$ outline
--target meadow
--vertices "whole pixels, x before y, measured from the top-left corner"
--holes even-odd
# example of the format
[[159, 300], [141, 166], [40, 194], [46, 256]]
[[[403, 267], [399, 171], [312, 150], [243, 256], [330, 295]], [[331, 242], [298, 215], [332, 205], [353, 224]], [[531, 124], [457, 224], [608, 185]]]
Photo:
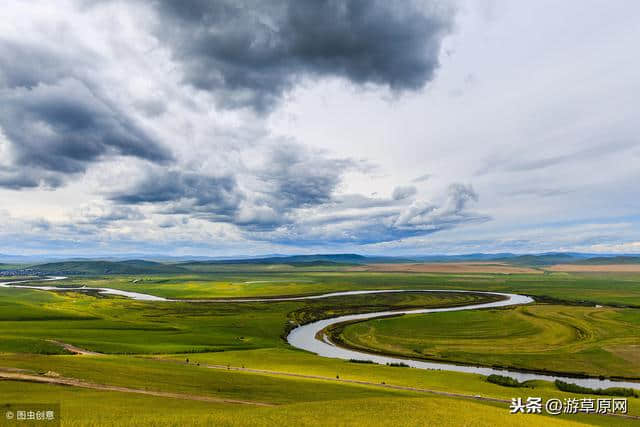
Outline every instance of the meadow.
[[[453, 289], [514, 292], [566, 303], [593, 305], [598, 304], [640, 308], [640, 273], [617, 273], [595, 272], [584, 273], [548, 272], [541, 274], [495, 274], [481, 273], [450, 274], [357, 272], [337, 271], [306, 271], [302, 269], [289, 272], [255, 271], [255, 266], [245, 271], [158, 275], [74, 276], [57, 284], [71, 287], [82, 285], [92, 287], [105, 287], [147, 293], [164, 297], [192, 299], [310, 295], [321, 293], [359, 289]], [[217, 270], [225, 270], [223, 265]]]
[[[410, 308], [451, 306], [488, 301], [478, 294], [418, 293], [360, 295], [301, 301], [236, 303], [226, 302], [145, 302], [93, 294], [0, 288], [0, 373], [20, 373], [54, 381], [59, 378], [81, 381], [78, 386], [35, 383], [15, 380], [0, 381], [0, 392], [6, 402], [61, 402], [64, 425], [120, 425], [125, 422], [141, 425], [318, 425], [364, 425], [374, 418], [379, 425], [496, 425], [631, 425], [638, 420], [581, 414], [556, 417], [541, 415], [509, 415], [508, 402], [514, 396], [576, 397], [559, 389], [552, 383], [535, 381], [532, 389], [514, 389], [487, 382], [482, 375], [377, 366], [324, 358], [291, 348], [282, 337], [290, 326], [339, 314]], [[435, 274], [328, 271], [294, 271], [245, 271], [152, 275], [76, 276], [58, 283], [67, 286], [109, 287], [175, 298], [197, 299], [318, 294], [331, 291], [377, 289], [457, 289], [514, 292], [536, 296], [540, 302], [524, 307], [410, 316], [370, 321], [346, 327], [341, 336], [371, 350], [479, 364], [499, 364], [536, 369], [550, 366], [559, 370], [569, 367], [595, 375], [633, 376], [640, 362], [638, 355], [640, 275], [626, 274], [547, 273], [543, 274]], [[51, 339], [103, 354], [93, 356], [73, 354]], [[629, 414], [640, 415], [640, 399], [629, 399]], [[242, 400], [250, 404], [202, 401], [198, 398]], [[141, 391], [178, 394], [175, 398], [145, 394]], [[104, 386], [128, 388], [124, 391], [100, 389]], [[274, 406], [254, 406], [255, 402]]]
[[411, 315], [352, 324], [342, 328], [337, 337], [342, 343], [355, 348], [409, 357], [537, 371], [550, 371], [574, 375], [609, 376], [640, 378], [640, 311], [633, 309], [547, 305], [540, 304], [509, 309], [500, 309], [435, 313], [428, 316]]

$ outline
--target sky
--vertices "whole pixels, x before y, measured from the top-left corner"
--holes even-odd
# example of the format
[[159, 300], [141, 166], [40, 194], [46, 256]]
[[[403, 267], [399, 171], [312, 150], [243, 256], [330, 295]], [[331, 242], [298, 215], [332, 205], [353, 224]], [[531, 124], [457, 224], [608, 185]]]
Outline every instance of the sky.
[[0, 254], [94, 255], [128, 253], [219, 256], [285, 253], [351, 252], [387, 255], [571, 251], [597, 253], [640, 253], [640, 55], [640, 3], [635, 1], [512, 1], [258, 0], [123, 1], [109, 0], [5, 0], [0, 25]]

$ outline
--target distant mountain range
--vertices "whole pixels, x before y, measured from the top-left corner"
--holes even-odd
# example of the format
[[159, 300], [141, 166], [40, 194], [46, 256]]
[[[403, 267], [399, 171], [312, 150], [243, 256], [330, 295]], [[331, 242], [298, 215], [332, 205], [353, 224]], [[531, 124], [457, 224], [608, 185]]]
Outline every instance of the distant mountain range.
[[612, 255], [577, 253], [566, 253], [553, 252], [549, 253], [521, 255], [508, 253], [488, 254], [481, 253], [460, 255], [425, 255], [402, 257], [368, 256], [357, 254], [274, 255], [263, 257], [243, 257], [220, 259], [208, 259], [204, 257], [169, 257], [161, 262], [155, 257], [148, 257], [156, 259], [94, 259], [86, 258], [78, 259], [56, 260], [52, 262], [33, 261], [30, 256], [0, 255], [0, 270], [16, 270], [28, 268], [47, 274], [60, 274], [64, 275], [81, 274], [89, 275], [116, 274], [148, 274], [189, 273], [207, 266], [233, 266], [288, 265], [294, 267], [347, 266], [380, 263], [412, 263], [429, 262], [433, 263], [460, 262], [492, 262], [526, 266], [547, 266], [557, 264], [601, 265], [606, 264], [633, 264], [640, 263], [640, 254]]
[[83, 260], [81, 261], [70, 261], [39, 264], [27, 266], [29, 268], [48, 275], [74, 275], [78, 274], [89, 275], [118, 274], [157, 274], [180, 273], [187, 273], [188, 270], [174, 264], [166, 264], [143, 260], [130, 260], [114, 262], [113, 261], [89, 260]]
[[198, 264], [203, 265], [226, 264], [308, 264], [312, 263], [317, 265], [346, 264], [357, 265], [375, 263], [385, 263], [416, 262], [411, 258], [371, 256], [367, 256], [355, 254], [316, 254], [314, 255], [286, 255], [272, 256], [261, 258], [245, 258], [203, 261], [198, 261], [187, 263], [191, 265]]

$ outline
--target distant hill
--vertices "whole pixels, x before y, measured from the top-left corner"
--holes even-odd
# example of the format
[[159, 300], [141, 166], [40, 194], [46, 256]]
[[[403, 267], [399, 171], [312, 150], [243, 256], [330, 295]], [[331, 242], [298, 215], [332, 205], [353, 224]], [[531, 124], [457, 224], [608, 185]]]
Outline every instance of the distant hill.
[[406, 262], [416, 262], [414, 260], [403, 258], [388, 257], [366, 256], [355, 254], [318, 254], [316, 255], [305, 255], [279, 256], [262, 258], [240, 259], [233, 259], [202, 261], [189, 262], [180, 264], [181, 266], [200, 265], [246, 264], [259, 265], [283, 264], [297, 266], [347, 265], [359, 265], [373, 263]]
[[150, 274], [179, 273], [188, 272], [183, 268], [177, 266], [142, 260], [129, 260], [120, 262], [104, 261], [79, 261], [57, 262], [36, 265], [30, 267], [47, 274], [61, 274], [65, 275], [82, 274], [94, 275], [109, 274]]
[[522, 255], [495, 260], [513, 264], [531, 266], [548, 266], [558, 264], [588, 264], [595, 265], [640, 263], [640, 255], [610, 256], [576, 253], [544, 253], [546, 254], [528, 255]]
[[[58, 260], [35, 263], [13, 262], [0, 261], [0, 271], [29, 268], [48, 275], [96, 275], [119, 274], [171, 274], [228, 270], [256, 270], [279, 268], [344, 267], [371, 264], [417, 263], [478, 262], [492, 262], [531, 267], [544, 267], [561, 264], [596, 265], [619, 264], [640, 264], [640, 254], [609, 255], [577, 253], [551, 253], [518, 255], [509, 253], [489, 254], [480, 253], [460, 255], [418, 255], [405, 257], [369, 256], [350, 253], [342, 254], [286, 255], [272, 255], [264, 257], [215, 259], [211, 260], [194, 259], [181, 262], [161, 262], [144, 259], [115, 260], [97, 259], [82, 259]], [[14, 260], [22, 257], [13, 255]]]
[[487, 254], [483, 253], [472, 253], [474, 254], [450, 255], [417, 255], [408, 257], [414, 262], [432, 262], [436, 263], [451, 262], [475, 262], [486, 261], [505, 260], [518, 256], [510, 253]]
[[590, 258], [574, 262], [574, 264], [587, 265], [600, 265], [623, 264], [640, 264], [640, 255], [638, 256], [622, 256], [602, 257], [598, 257]]
[[544, 254], [520, 255], [507, 257], [494, 259], [494, 260], [511, 264], [526, 266], [547, 266], [557, 264], [570, 264], [584, 259], [584, 256], [567, 253], [546, 253]]

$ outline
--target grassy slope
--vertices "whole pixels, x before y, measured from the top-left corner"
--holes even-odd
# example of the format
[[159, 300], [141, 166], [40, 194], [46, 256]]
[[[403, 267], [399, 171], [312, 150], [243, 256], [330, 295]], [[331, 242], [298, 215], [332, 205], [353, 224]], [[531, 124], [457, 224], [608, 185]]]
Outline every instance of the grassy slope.
[[[483, 375], [400, 368], [353, 363], [337, 359], [321, 358], [305, 352], [283, 348], [273, 348], [244, 351], [234, 351], [193, 355], [190, 361], [196, 361], [204, 366], [208, 364], [228, 366], [243, 366], [253, 369], [319, 376], [332, 378], [337, 375], [342, 379], [347, 379], [408, 386], [418, 388], [471, 395], [478, 395], [508, 400], [519, 395], [524, 398], [535, 395], [547, 399], [552, 397], [561, 399], [577, 396], [573, 394], [561, 392], [551, 383], [540, 381], [531, 382], [535, 389], [514, 389], [489, 383]], [[640, 414], [640, 399], [629, 399], [629, 414]], [[177, 361], [185, 361], [182, 355], [162, 356]]]
[[74, 293], [59, 293], [0, 288], [0, 351], [42, 353], [59, 353], [64, 351], [44, 340], [55, 339], [95, 351], [107, 353], [167, 353], [215, 351], [286, 346], [280, 336], [289, 320], [299, 323], [326, 312], [362, 312], [417, 307], [440, 306], [446, 304], [457, 305], [485, 301], [471, 294], [402, 294], [390, 296], [369, 296], [363, 295], [304, 302], [256, 303], [213, 303], [209, 304], [140, 302], [124, 299], [100, 298]]
[[514, 309], [467, 311], [408, 316], [357, 323], [345, 327], [339, 338], [348, 345], [365, 349], [373, 349], [409, 357], [416, 357], [538, 370], [546, 370], [579, 374], [638, 377], [640, 370], [640, 312], [636, 309], [624, 309], [577, 307], [553, 305], [533, 305]]
[[[323, 425], [357, 425], [383, 415], [380, 405], [396, 413], [392, 419], [397, 420], [403, 407], [415, 407], [417, 412], [403, 414], [410, 424], [434, 424], [441, 416], [447, 416], [440, 422], [456, 426], [456, 420], [470, 423], [473, 419], [480, 425], [510, 421], [506, 404], [440, 397], [435, 395], [385, 389], [377, 387], [347, 384], [331, 381], [293, 378], [210, 369], [200, 366], [137, 359], [124, 356], [96, 357], [70, 356], [26, 356], [0, 356], [0, 365], [5, 366], [9, 364], [23, 369], [50, 370], [66, 376], [85, 379], [92, 382], [155, 390], [274, 403], [281, 407], [264, 410], [251, 407], [238, 409], [246, 419], [241, 424], [261, 423], [265, 412], [275, 419], [291, 421], [300, 416], [302, 423], [316, 422], [324, 416], [329, 417]], [[294, 370], [299, 373], [307, 373], [307, 367], [311, 364], [314, 373], [329, 376], [338, 371], [341, 378], [358, 379], [455, 391], [461, 389], [467, 394], [475, 393], [509, 399], [514, 396], [534, 396], [565, 398], [572, 395], [558, 391], [549, 384], [538, 383], [535, 390], [514, 390], [487, 383], [478, 375], [458, 374], [372, 366], [365, 367], [347, 362], [322, 359], [300, 352], [287, 354], [285, 350], [279, 350], [278, 356], [288, 356], [285, 367], [268, 349], [249, 352], [233, 352], [252, 366], [269, 365], [273, 368]], [[127, 415], [149, 420], [152, 413], [164, 422], [173, 421], [174, 413], [168, 415], [164, 409], [178, 406], [172, 399], [148, 398], [133, 394], [111, 393], [40, 385], [32, 387], [50, 390], [39, 394], [20, 395], [27, 385], [16, 382], [2, 382], [0, 388], [5, 398], [16, 395], [11, 401], [31, 399], [41, 395], [43, 402], [60, 401], [64, 408], [75, 407], [85, 421], [89, 419], [101, 425], [101, 413], [86, 410], [97, 404], [126, 419]], [[621, 425], [624, 420], [595, 416], [572, 416], [567, 419], [598, 425]], [[221, 421], [238, 423], [242, 418], [235, 418], [232, 412], [239, 406], [208, 404], [215, 413], [225, 413]], [[131, 405], [120, 406], [123, 400], [151, 400], [156, 405], [127, 414], [125, 408], [131, 409]], [[185, 408], [201, 407], [197, 402], [183, 401], [177, 414], [183, 417]], [[554, 418], [545, 418], [545, 422], [539, 419], [538, 424], [553, 425]], [[98, 403], [88, 397], [100, 393], [104, 399]], [[631, 403], [631, 414], [639, 411], [634, 398]], [[334, 412], [334, 407], [344, 407], [345, 413]], [[213, 361], [224, 354], [211, 354]], [[420, 407], [431, 410], [427, 412], [417, 411]], [[200, 355], [204, 363], [207, 355]], [[414, 399], [418, 406], [409, 403]]]
[[[355, 393], [348, 398], [338, 401], [307, 402], [303, 401], [275, 408], [261, 408], [188, 401], [118, 393], [71, 389], [57, 386], [22, 383], [0, 383], [0, 393], [12, 402], [46, 401], [53, 396], [62, 403], [62, 425], [84, 426], [119, 426], [124, 424], [140, 426], [164, 425], [177, 426], [230, 426], [237, 425], [260, 426], [285, 425], [341, 425], [360, 426], [371, 425], [371, 420], [376, 420], [376, 425], [401, 425], [414, 426], [431, 425], [454, 426], [464, 425], [491, 426], [499, 423], [517, 426], [528, 426], [537, 421], [542, 422], [542, 418], [534, 415], [509, 416], [503, 408], [456, 399], [433, 398], [363, 397]], [[576, 426], [581, 424], [564, 419], [544, 417], [544, 424], [551, 426]], [[599, 417], [591, 417], [590, 421], [604, 421]]]
[[[174, 356], [178, 361], [188, 357], [193, 361], [241, 365], [250, 367], [351, 378], [507, 398], [524, 393], [487, 383], [482, 376], [363, 365], [322, 358], [291, 349], [279, 338], [289, 313], [316, 313], [336, 306], [325, 301], [267, 304], [165, 304], [136, 302], [122, 299], [0, 288], [0, 352], [47, 352], [52, 349], [42, 338], [55, 338], [94, 350], [121, 353], [170, 353], [187, 351], [226, 350], [221, 352]], [[184, 401], [180, 404], [165, 399], [70, 389], [53, 386], [33, 385], [41, 402], [59, 398], [76, 417], [86, 416], [101, 426], [99, 407], [107, 407], [121, 422], [127, 409], [140, 419], [140, 425], [148, 424], [151, 417], [121, 402], [152, 402], [164, 422], [180, 425], [192, 424], [194, 413], [215, 407], [216, 423], [259, 423], [263, 420], [289, 424], [296, 415], [302, 423], [326, 419], [328, 424], [338, 424], [340, 420], [356, 425], [362, 420], [382, 420], [387, 413], [398, 417], [408, 407], [407, 424], [432, 424], [442, 420], [438, 407], [454, 425], [476, 422], [480, 425], [518, 422], [507, 415], [506, 408], [454, 399], [437, 400], [433, 397], [413, 399], [411, 394], [309, 380], [293, 379], [234, 372], [214, 372], [205, 368], [134, 359], [125, 356], [91, 357], [5, 354], [0, 356], [0, 366], [10, 366], [41, 371], [52, 370], [66, 375], [105, 383], [246, 399], [254, 397], [286, 405], [286, 411], [280, 408], [220, 409], [215, 405]], [[333, 290], [417, 287], [509, 290], [520, 288], [542, 293], [570, 294], [575, 299], [630, 301], [640, 298], [637, 276], [616, 275], [607, 280], [596, 276], [558, 275], [498, 277], [487, 275], [344, 274], [340, 273], [262, 274], [237, 275], [122, 277], [107, 279], [73, 279], [77, 282], [145, 291], [150, 289], [175, 295], [223, 296], [297, 294], [309, 294]], [[396, 306], [434, 303], [433, 296], [422, 295], [420, 302], [407, 295], [388, 299]], [[338, 305], [355, 307], [374, 306], [381, 302], [369, 297], [343, 299]], [[549, 384], [539, 383], [535, 395], [569, 397]], [[3, 392], [19, 397], [26, 384], [0, 381]], [[603, 417], [571, 417], [576, 420], [610, 425], [619, 421]], [[637, 399], [631, 399], [631, 412], [640, 413]], [[33, 351], [34, 342], [47, 347]], [[177, 408], [169, 414], [165, 408]], [[104, 394], [104, 399], [92, 397]]]

